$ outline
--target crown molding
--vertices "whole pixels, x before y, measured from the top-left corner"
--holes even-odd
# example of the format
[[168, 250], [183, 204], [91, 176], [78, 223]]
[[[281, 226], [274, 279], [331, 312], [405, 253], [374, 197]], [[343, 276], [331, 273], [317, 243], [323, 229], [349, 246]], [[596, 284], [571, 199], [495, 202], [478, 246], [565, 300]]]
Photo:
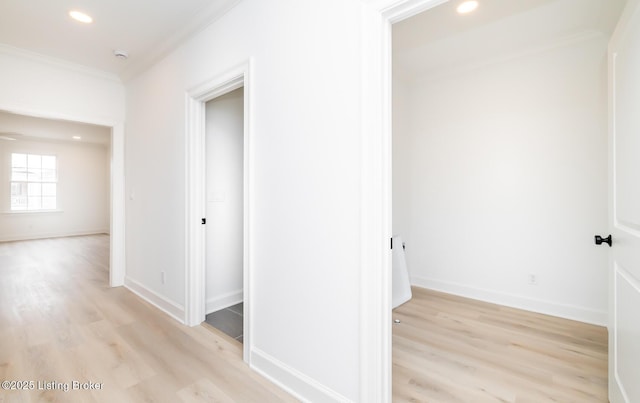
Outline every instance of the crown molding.
[[[606, 39], [606, 35], [600, 31], [594, 30], [587, 30], [582, 32], [553, 39], [543, 44], [540, 44], [515, 51], [510, 51], [497, 56], [481, 58], [467, 62], [462, 62], [453, 67], [449, 66], [441, 67], [431, 70], [421, 70], [414, 72], [408, 72], [402, 69], [397, 75], [402, 81], [419, 83], [434, 82], [452, 78], [478, 70], [487, 68], [523, 58], [556, 50], [562, 48], [576, 45], [581, 43], [599, 39]], [[404, 76], [409, 76], [409, 79], [403, 79]]]
[[101, 70], [92, 68], [82, 65], [61, 59], [48, 56], [28, 50], [0, 43], [0, 53], [11, 57], [28, 60], [34, 62], [56, 68], [66, 70], [104, 80], [122, 83], [119, 77], [115, 74]]

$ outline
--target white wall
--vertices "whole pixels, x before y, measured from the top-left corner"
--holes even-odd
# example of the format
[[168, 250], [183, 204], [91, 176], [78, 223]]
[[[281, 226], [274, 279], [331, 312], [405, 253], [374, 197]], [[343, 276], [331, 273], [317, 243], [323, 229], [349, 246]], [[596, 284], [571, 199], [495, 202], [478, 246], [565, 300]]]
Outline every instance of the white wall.
[[206, 187], [207, 191], [206, 260], [206, 313], [210, 313], [243, 301], [243, 160], [244, 146], [243, 136], [244, 102], [243, 89], [240, 88], [208, 102], [206, 106]]
[[[590, 38], [577, 43], [515, 58], [435, 80], [426, 77], [410, 84], [409, 96], [400, 102], [409, 104], [408, 133], [394, 133], [394, 145], [398, 171], [406, 170], [401, 159], [409, 160], [411, 183], [409, 194], [394, 196], [401, 201], [408, 196], [412, 213], [410, 221], [396, 213], [399, 228], [409, 228], [406, 235], [408, 263], [414, 284], [505, 304], [601, 324], [606, 324], [607, 294], [607, 249], [593, 245], [593, 235], [607, 231], [606, 213], [607, 209], [606, 38]], [[538, 285], [528, 285], [528, 274], [536, 274]]]
[[[188, 90], [252, 58], [251, 131], [251, 216], [252, 318], [251, 365], [299, 395], [315, 401], [332, 399], [358, 400], [359, 370], [360, 179], [360, 135], [361, 3], [356, 0], [315, 0], [302, 2], [294, 0], [246, 0], [146, 72], [127, 83], [127, 193], [127, 273], [129, 281], [141, 286], [152, 296], [182, 310], [185, 296], [185, 94]], [[166, 272], [166, 284], [162, 284], [161, 273]]]
[[392, 129], [393, 133], [392, 156], [393, 165], [392, 170], [392, 191], [393, 195], [392, 212], [393, 234], [402, 236], [404, 240], [408, 239], [411, 228], [412, 215], [411, 194], [413, 184], [411, 166], [411, 161], [408, 157], [411, 131], [411, 121], [409, 95], [409, 84], [400, 77], [394, 76], [392, 84], [393, 89], [392, 98]]
[[111, 125], [122, 122], [124, 118], [124, 88], [116, 76], [38, 55], [34, 53], [25, 51], [0, 44], [0, 109], [30, 115], [60, 118], [85, 122]]
[[[0, 178], [4, 184], [0, 189], [0, 241], [7, 241], [102, 233], [109, 233], [109, 188], [109, 150], [107, 146], [65, 142], [17, 140], [19, 141], [0, 141]], [[10, 162], [12, 152], [56, 155], [58, 164], [57, 207], [60, 212], [26, 213], [10, 213]]]

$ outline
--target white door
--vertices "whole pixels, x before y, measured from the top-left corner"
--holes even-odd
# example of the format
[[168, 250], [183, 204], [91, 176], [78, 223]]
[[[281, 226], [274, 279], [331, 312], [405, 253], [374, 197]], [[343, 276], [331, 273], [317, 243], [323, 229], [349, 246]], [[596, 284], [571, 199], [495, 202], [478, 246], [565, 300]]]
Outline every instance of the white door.
[[610, 267], [609, 340], [609, 394], [611, 403], [628, 402], [640, 402], [640, 0], [630, 0], [612, 38], [609, 48], [610, 84], [610, 162], [611, 166], [610, 189], [610, 220], [613, 242]]

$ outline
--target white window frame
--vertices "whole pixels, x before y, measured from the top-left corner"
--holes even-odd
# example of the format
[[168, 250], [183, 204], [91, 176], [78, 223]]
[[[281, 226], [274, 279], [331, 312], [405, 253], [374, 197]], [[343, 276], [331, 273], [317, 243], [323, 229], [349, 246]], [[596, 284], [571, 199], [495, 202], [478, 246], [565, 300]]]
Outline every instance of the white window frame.
[[[59, 211], [58, 182], [59, 162], [58, 155], [51, 153], [17, 152], [12, 151], [9, 155], [9, 211], [12, 213], [31, 213], [54, 212]], [[13, 172], [14, 170], [14, 155], [25, 155], [27, 160], [26, 166], [27, 172], [29, 169], [28, 161], [30, 156], [38, 156], [42, 161], [42, 157], [53, 157], [55, 161], [54, 174], [54, 179], [44, 180], [41, 174], [39, 180], [30, 180], [27, 173], [27, 177], [23, 180], [14, 180]], [[14, 184], [24, 184], [26, 187], [27, 206], [23, 209], [15, 208], [13, 201], [13, 194], [12, 190]], [[39, 194], [40, 200], [40, 208], [35, 208], [29, 209], [29, 204], [28, 200], [29, 196], [29, 184], [40, 184], [41, 189]], [[51, 184], [55, 185], [55, 204], [54, 208], [42, 208], [43, 203], [43, 198], [48, 196], [42, 191], [43, 185]]]

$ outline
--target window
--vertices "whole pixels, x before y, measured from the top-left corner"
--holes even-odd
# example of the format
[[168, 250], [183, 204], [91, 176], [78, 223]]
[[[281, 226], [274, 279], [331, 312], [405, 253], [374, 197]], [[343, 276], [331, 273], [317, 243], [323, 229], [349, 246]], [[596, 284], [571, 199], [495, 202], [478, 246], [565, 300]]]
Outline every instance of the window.
[[31, 211], [54, 210], [57, 208], [57, 161], [56, 156], [50, 155], [44, 155], [11, 153], [11, 211]]

